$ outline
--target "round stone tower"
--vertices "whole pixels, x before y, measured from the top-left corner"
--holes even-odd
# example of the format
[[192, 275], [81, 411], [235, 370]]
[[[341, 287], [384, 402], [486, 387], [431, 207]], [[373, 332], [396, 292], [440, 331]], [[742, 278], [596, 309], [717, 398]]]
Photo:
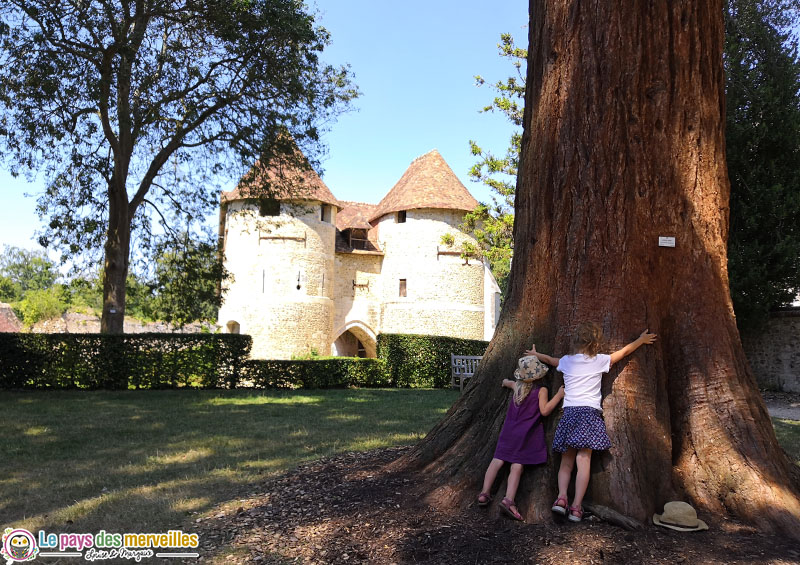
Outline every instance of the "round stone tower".
[[[226, 332], [249, 334], [253, 340], [251, 357], [266, 359], [287, 359], [312, 353], [329, 355], [333, 322], [334, 257], [336, 232], [335, 221], [340, 205], [319, 176], [309, 167], [299, 171], [270, 171], [267, 175], [272, 188], [266, 197], [263, 191], [241, 184], [232, 192], [223, 192], [221, 200], [220, 229], [225, 266], [235, 277], [225, 285], [224, 301], [219, 312], [219, 322]], [[280, 177], [282, 189], [274, 190], [276, 177]]]
[[377, 228], [377, 238], [385, 254], [382, 269], [382, 331], [386, 333], [413, 333], [482, 339], [492, 336], [495, 322], [495, 295], [499, 291], [486, 263], [480, 258], [462, 256], [465, 242], [477, 248], [477, 242], [459, 229], [465, 213], [474, 209], [478, 203], [458, 179], [438, 151], [434, 150], [414, 160], [399, 181], [381, 201], [371, 215], [369, 222]]

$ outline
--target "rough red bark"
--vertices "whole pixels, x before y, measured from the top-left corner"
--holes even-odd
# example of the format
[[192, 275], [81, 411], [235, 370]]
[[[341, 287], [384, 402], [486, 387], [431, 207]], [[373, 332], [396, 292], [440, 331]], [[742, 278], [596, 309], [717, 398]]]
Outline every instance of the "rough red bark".
[[[591, 2], [575, 0], [532, 0], [525, 125], [516, 199], [515, 251], [508, 299], [497, 330], [475, 379], [447, 416], [402, 464], [422, 466], [435, 500], [468, 503], [476, 496], [505, 414], [507, 396], [498, 383], [511, 375], [516, 357], [534, 341], [539, 350], [558, 356], [567, 354], [571, 330], [583, 319], [601, 323], [611, 351], [636, 338], [645, 327], [660, 335], [656, 346], [642, 348], [614, 368], [603, 382], [605, 420], [614, 445], [609, 452], [595, 454], [588, 498], [644, 522], [670, 500], [688, 500], [702, 511], [730, 513], [764, 528], [776, 527], [793, 537], [800, 537], [800, 502], [790, 463], [777, 443], [771, 423], [741, 348], [728, 289], [726, 250], [729, 188], [724, 150], [723, 22], [721, 0]], [[526, 470], [517, 500], [530, 521], [546, 518], [555, 495], [555, 455], [548, 466]], [[675, 237], [675, 248], [658, 246], [660, 236]], [[556, 418], [550, 417], [547, 436], [551, 440]]]

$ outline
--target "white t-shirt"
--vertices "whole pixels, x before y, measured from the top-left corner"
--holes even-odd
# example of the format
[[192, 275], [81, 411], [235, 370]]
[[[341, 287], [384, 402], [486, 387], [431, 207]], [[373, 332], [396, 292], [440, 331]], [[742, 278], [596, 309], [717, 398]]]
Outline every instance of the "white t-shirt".
[[563, 372], [564, 378], [565, 395], [563, 403], [563, 407], [576, 406], [589, 406], [601, 410], [601, 388], [602, 374], [608, 372], [610, 368], [610, 356], [602, 353], [592, 357], [580, 354], [562, 356], [556, 370]]

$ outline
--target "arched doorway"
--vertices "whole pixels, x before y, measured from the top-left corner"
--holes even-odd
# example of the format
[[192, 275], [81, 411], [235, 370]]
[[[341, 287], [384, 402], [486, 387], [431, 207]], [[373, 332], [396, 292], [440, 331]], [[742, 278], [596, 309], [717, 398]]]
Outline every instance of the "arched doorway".
[[338, 356], [373, 358], [377, 357], [375, 334], [366, 326], [356, 322], [348, 325], [341, 331], [333, 344], [332, 351], [333, 355]]

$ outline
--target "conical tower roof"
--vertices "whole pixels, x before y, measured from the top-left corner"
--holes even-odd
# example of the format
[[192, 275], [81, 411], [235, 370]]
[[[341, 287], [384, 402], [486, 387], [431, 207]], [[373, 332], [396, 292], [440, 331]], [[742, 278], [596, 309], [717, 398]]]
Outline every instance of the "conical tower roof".
[[373, 222], [386, 214], [404, 210], [426, 208], [471, 211], [479, 204], [456, 176], [438, 151], [434, 149], [428, 153], [419, 157], [412, 162], [401, 178], [377, 206], [368, 221]]
[[251, 172], [245, 175], [234, 190], [227, 192], [223, 191], [221, 196], [222, 202], [252, 198], [268, 197], [286, 201], [306, 200], [317, 201], [342, 208], [342, 206], [318, 174], [310, 165], [300, 150], [295, 148], [295, 155], [275, 159], [268, 169], [257, 172], [260, 167], [260, 161], [256, 164]]

